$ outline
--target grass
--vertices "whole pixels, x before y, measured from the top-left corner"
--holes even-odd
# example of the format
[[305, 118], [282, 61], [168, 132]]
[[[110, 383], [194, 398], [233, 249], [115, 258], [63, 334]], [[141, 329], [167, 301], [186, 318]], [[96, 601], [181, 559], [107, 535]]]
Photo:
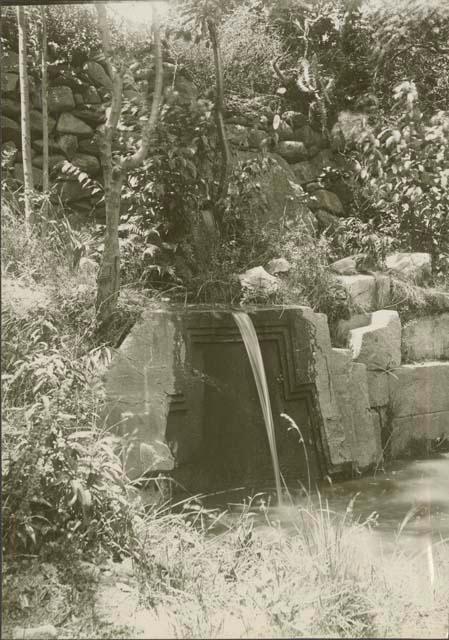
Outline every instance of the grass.
[[[58, 623], [70, 607], [75, 618], [60, 624], [60, 637], [230, 638], [235, 637], [279, 638], [284, 637], [442, 637], [449, 603], [449, 546], [445, 542], [433, 547], [431, 566], [427, 550], [412, 557], [401, 552], [400, 546], [383, 556], [371, 520], [361, 524], [353, 518], [351, 503], [345, 514], [335, 514], [325, 505], [285, 508], [282, 514], [254, 501], [247, 504], [237, 520], [229, 518], [229, 514], [203, 509], [197, 502], [185, 504], [181, 514], [166, 508], [156, 509], [138, 521], [132, 550], [137, 586], [135, 598], [128, 601], [129, 610], [116, 617], [111, 603], [110, 625], [97, 621], [92, 604], [96, 585], [76, 576], [76, 567], [30, 564], [26, 572], [12, 573], [6, 568], [4, 605], [6, 631], [16, 621]], [[19, 611], [25, 590], [29, 595], [29, 610], [25, 615]], [[255, 525], [257, 513], [265, 521], [265, 525]], [[279, 516], [288, 523], [288, 530], [279, 523]], [[113, 586], [106, 599], [115, 597]]]

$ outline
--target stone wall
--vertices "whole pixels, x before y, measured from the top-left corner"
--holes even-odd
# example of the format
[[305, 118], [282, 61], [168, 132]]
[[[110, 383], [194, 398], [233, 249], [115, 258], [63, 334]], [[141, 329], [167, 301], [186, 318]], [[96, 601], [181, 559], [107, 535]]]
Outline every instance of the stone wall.
[[[335, 139], [335, 132], [330, 136], [314, 129], [302, 113], [287, 111], [281, 114], [276, 131], [272, 126], [278, 118], [276, 100], [271, 96], [261, 96], [248, 100], [236, 99], [227, 98], [225, 118], [226, 130], [235, 159], [244, 159], [268, 152], [275, 161], [273, 170], [261, 179], [270, 217], [276, 219], [292, 211], [304, 216], [320, 230], [336, 224], [339, 217], [346, 216], [345, 207], [352, 197], [343, 181], [334, 183], [331, 190], [322, 189], [317, 179], [325, 167], [338, 168], [344, 166], [342, 158], [331, 141]], [[107, 108], [110, 103], [111, 81], [102, 62], [90, 59], [81, 67], [52, 63], [48, 64], [49, 86], [48, 104], [49, 110], [49, 165], [57, 187], [56, 191], [63, 203], [81, 214], [104, 215], [104, 206], [98, 203], [99, 195], [93, 195], [81, 185], [75, 176], [61, 175], [59, 170], [65, 160], [102, 184], [101, 158], [97, 133], [105, 122]], [[8, 148], [12, 156], [9, 178], [23, 183], [20, 118], [20, 97], [17, 52], [5, 49], [2, 54], [2, 111], [1, 124], [3, 149]], [[40, 83], [31, 81], [31, 120], [32, 158], [35, 187], [42, 185], [42, 124]], [[198, 92], [193, 82], [169, 63], [164, 63], [164, 84], [167, 98], [186, 105], [198, 98]], [[153, 72], [128, 71], [124, 81], [123, 97], [139, 107], [144, 96], [151, 92], [154, 76]]]
[[[362, 317], [356, 317], [353, 328], [348, 328], [348, 349], [333, 349], [333, 369], [334, 385], [343, 420], [349, 428], [353, 427], [355, 442], [361, 442], [361, 453], [357, 453], [357, 459], [368, 462], [381, 461], [383, 456], [398, 457], [419, 454], [449, 438], [449, 355], [447, 351], [447, 341], [449, 334], [448, 314], [418, 318], [402, 328], [397, 311], [380, 310]], [[356, 374], [357, 393], [351, 393], [354, 386], [353, 369], [356, 364], [359, 368]], [[372, 434], [374, 439], [369, 439], [366, 434]], [[409, 362], [413, 358], [422, 362]]]
[[[48, 93], [49, 165], [57, 196], [68, 206], [81, 214], [95, 214], [100, 217], [104, 216], [104, 205], [99, 205], [100, 196], [82, 187], [76, 176], [62, 175], [60, 169], [64, 162], [68, 161], [99, 183], [103, 182], [98, 134], [106, 120], [106, 110], [110, 103], [112, 83], [102, 63], [96, 60], [89, 60], [81, 67], [73, 67], [64, 63], [50, 63], [48, 67], [49, 89]], [[20, 94], [18, 64], [18, 53], [5, 49], [2, 53], [2, 80], [1, 87], [2, 105], [1, 128], [2, 151], [7, 149], [11, 157], [10, 168], [6, 177], [17, 182], [23, 182], [20, 113]], [[42, 184], [42, 122], [40, 86], [30, 75], [31, 126], [32, 159], [35, 187], [39, 188]], [[143, 97], [152, 89], [151, 83], [154, 79], [151, 73], [132, 75], [129, 71], [125, 74], [123, 96], [138, 107], [142, 104]], [[171, 86], [181, 104], [197, 98], [196, 86], [180, 74], [173, 82], [174, 66], [164, 62], [165, 86]]]

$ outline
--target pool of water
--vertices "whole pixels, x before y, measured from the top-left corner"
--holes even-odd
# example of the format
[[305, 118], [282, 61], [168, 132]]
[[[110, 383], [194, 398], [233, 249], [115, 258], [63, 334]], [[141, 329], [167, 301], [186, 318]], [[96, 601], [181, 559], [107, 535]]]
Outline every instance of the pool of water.
[[[398, 543], [418, 551], [425, 545], [449, 538], [449, 452], [430, 459], [410, 461], [397, 461], [390, 464], [384, 471], [378, 471], [374, 474], [321, 487], [311, 498], [316, 507], [320, 505], [336, 513], [345, 513], [350, 503], [352, 504], [353, 517], [362, 521], [371, 517], [374, 530], [386, 549]], [[256, 525], [265, 526], [267, 522], [263, 505], [270, 501], [269, 494], [260, 494], [250, 497], [244, 490], [207, 497], [206, 505], [227, 508], [236, 519], [242, 511], [242, 502], [251, 500]], [[280, 507], [270, 505], [269, 518], [287, 529], [291, 527], [298, 507], [305, 505], [307, 500], [300, 492], [291, 492], [284, 500], [284, 505]]]

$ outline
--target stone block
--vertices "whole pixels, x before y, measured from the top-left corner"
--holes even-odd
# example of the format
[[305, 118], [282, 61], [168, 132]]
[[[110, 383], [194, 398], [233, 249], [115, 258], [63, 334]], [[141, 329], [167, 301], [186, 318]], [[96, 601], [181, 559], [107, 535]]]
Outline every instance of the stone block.
[[359, 308], [365, 311], [370, 311], [375, 307], [376, 295], [376, 281], [373, 275], [358, 274], [356, 275], [346, 276], [336, 276], [336, 278], [347, 290], [354, 305]]
[[397, 367], [401, 364], [401, 324], [398, 313], [394, 311], [383, 310], [374, 312], [371, 316], [371, 320], [370, 325], [350, 330], [349, 344], [352, 351], [354, 360], [366, 364], [370, 370], [385, 370]]
[[410, 364], [401, 366], [394, 371], [394, 376], [389, 376], [389, 388], [390, 404], [394, 418], [400, 418], [428, 414], [449, 412], [449, 362], [426, 362], [421, 364]]
[[367, 371], [367, 376], [370, 408], [378, 408], [387, 406], [389, 401], [389, 377], [396, 374], [394, 370], [392, 373], [368, 368]]
[[371, 323], [371, 314], [367, 313], [362, 313], [360, 314], [352, 314], [349, 319], [340, 319], [337, 323], [335, 334], [335, 336], [339, 346], [347, 347], [348, 345], [350, 330], [367, 326]]
[[[249, 359], [238, 328], [230, 310], [170, 306], [165, 309], [146, 310], [116, 353], [105, 379], [105, 386], [108, 423], [118, 432], [127, 436], [133, 445], [127, 458], [127, 473], [134, 478], [143, 473], [168, 472], [190, 490], [203, 490], [244, 486], [274, 486], [273, 474], [263, 417]], [[303, 307], [259, 308], [248, 309], [256, 331], [265, 367], [275, 426], [275, 434], [281, 470], [287, 481], [307, 482], [307, 466], [303, 446], [295, 430], [291, 429], [280, 413], [287, 413], [300, 429], [308, 452], [310, 475], [314, 479], [328, 473], [331, 466], [322, 445], [328, 434], [334, 439], [327, 444], [332, 460], [350, 461], [350, 449], [346, 451], [345, 434], [340, 429], [338, 412], [330, 387], [330, 378], [326, 360], [330, 355], [330, 343], [326, 319]], [[334, 443], [341, 447], [334, 451]]]
[[409, 456], [414, 454], [419, 447], [421, 453], [426, 450], [426, 446], [440, 438], [449, 438], [449, 411], [445, 411], [438, 413], [419, 414], [417, 415], [395, 418], [392, 420], [391, 427], [392, 432], [391, 439], [391, 457]]
[[378, 462], [381, 456], [380, 429], [376, 427], [370, 408], [366, 367], [362, 364], [354, 363], [352, 359], [352, 352], [348, 349], [332, 349], [331, 369], [332, 373], [332, 383], [338, 406], [347, 437], [351, 434], [351, 454], [352, 460], [358, 467], [362, 469]]
[[402, 336], [402, 352], [404, 361], [437, 360], [449, 360], [449, 313], [442, 313], [444, 314], [434, 316], [420, 317], [412, 321], [403, 327]]
[[396, 274], [407, 278], [418, 284], [430, 278], [431, 274], [431, 257], [429, 253], [409, 252], [401, 252], [388, 255], [385, 260], [385, 265], [388, 270]]
[[57, 132], [62, 135], [69, 134], [84, 137], [88, 136], [92, 136], [94, 132], [92, 128], [82, 120], [71, 113], [66, 112], [62, 113], [58, 120], [57, 125]]
[[59, 113], [72, 110], [75, 106], [75, 102], [71, 88], [67, 86], [56, 86], [54, 87], [50, 87], [48, 93], [48, 110], [52, 113]]
[[101, 154], [99, 142], [96, 136], [90, 138], [86, 138], [79, 140], [78, 145], [78, 150], [83, 153], [89, 155], [100, 156]]

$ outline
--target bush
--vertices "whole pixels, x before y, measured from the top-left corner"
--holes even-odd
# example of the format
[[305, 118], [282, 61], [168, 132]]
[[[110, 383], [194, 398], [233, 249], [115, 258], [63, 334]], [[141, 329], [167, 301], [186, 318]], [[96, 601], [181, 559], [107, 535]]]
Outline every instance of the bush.
[[445, 112], [439, 112], [429, 119], [425, 118], [420, 108], [416, 88], [413, 82], [403, 82], [395, 88], [396, 112], [384, 128], [379, 126], [373, 133], [366, 133], [358, 163], [359, 178], [363, 188], [364, 195], [369, 204], [368, 210], [364, 212], [365, 222], [368, 217], [375, 229], [386, 237], [395, 238], [397, 246], [405, 250], [431, 252], [435, 271], [447, 270], [449, 263], [449, 120]]
[[[274, 93], [276, 83], [270, 62], [282, 53], [281, 41], [267, 21], [265, 15], [253, 13], [250, 6], [243, 3], [226, 16], [219, 27], [219, 37], [226, 93], [236, 93], [244, 97], [253, 97], [256, 93]], [[182, 31], [180, 21], [174, 16], [169, 24], [172, 34], [170, 44], [175, 57], [183, 61], [203, 95], [210, 91], [215, 85], [215, 75], [212, 51], [205, 41], [191, 42], [189, 35]]]

